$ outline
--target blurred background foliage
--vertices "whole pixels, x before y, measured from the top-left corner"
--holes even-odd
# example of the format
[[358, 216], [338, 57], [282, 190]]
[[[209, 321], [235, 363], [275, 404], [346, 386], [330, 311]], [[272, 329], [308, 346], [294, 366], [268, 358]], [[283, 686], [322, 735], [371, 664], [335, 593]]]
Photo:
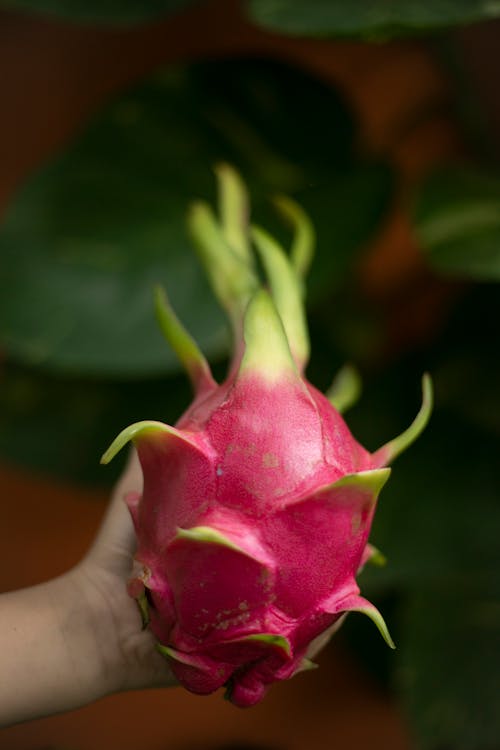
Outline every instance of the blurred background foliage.
[[[347, 419], [355, 435], [372, 450], [401, 431], [417, 412], [420, 374], [430, 370], [436, 386], [436, 411], [424, 436], [399, 460], [381, 500], [372, 539], [390, 560], [385, 568], [364, 571], [364, 587], [387, 614], [399, 649], [388, 654], [369, 628], [353, 618], [337, 638], [349, 643], [382, 683], [398, 695], [411, 720], [418, 746], [428, 750], [498, 750], [500, 743], [499, 685], [500, 661], [500, 496], [498, 474], [500, 422], [500, 293], [500, 170], [497, 145], [487, 117], [491, 103], [475, 80], [453, 25], [500, 17], [500, 3], [470, 0], [381, 2], [318, 0], [250, 0], [242, 9], [248, 20], [280, 35], [360, 37], [380, 46], [390, 37], [413, 35], [445, 74], [450, 92], [445, 105], [459, 145], [421, 170], [404, 168], [404, 161], [367, 146], [362, 117], [348, 85], [336, 87], [304, 66], [278, 61], [279, 55], [217, 55], [188, 64], [163, 67], [107, 100], [69, 144], [26, 180], [9, 200], [0, 229], [0, 341], [3, 355], [0, 396], [0, 448], [2, 459], [79, 482], [111, 483], [118, 468], [102, 470], [98, 456], [117, 432], [131, 421], [148, 418], [175, 421], [189, 401], [189, 388], [154, 322], [151, 292], [154, 283], [164, 283], [178, 313], [211, 360], [219, 377], [224, 373], [228, 334], [192, 251], [185, 227], [186, 209], [193, 198], [215, 199], [212, 166], [223, 159], [239, 168], [251, 191], [254, 218], [287, 241], [288, 233], [274, 215], [270, 200], [278, 191], [293, 196], [312, 216], [319, 241], [308, 289], [313, 358], [309, 378], [324, 389], [342, 362], [353, 361], [362, 373], [366, 391]], [[74, 0], [2, 0], [0, 6], [94, 24], [135, 24], [167, 16], [196, 3], [169, 0], [86, 2]], [[390, 242], [409, 260], [412, 272], [383, 249]], [[393, 236], [401, 222], [406, 229], [398, 246]]]

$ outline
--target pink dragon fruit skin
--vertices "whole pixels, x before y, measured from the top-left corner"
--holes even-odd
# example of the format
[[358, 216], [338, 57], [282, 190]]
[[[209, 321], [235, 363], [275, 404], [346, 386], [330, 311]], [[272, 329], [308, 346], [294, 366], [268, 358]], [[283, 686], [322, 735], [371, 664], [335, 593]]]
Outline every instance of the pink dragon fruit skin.
[[[208, 694], [226, 685], [228, 698], [237, 706], [250, 706], [261, 700], [270, 684], [313, 666], [309, 656], [350, 611], [364, 612], [375, 622], [389, 646], [394, 646], [379, 611], [360, 595], [355, 575], [374, 552], [368, 538], [378, 495], [391, 470], [385, 466], [421, 432], [429, 417], [432, 399], [430, 381], [425, 375], [423, 406], [409, 430], [371, 455], [352, 436], [337, 407], [350, 399], [345, 388], [334, 387], [327, 398], [305, 380], [303, 372], [309, 353], [302, 299], [302, 278], [310, 262], [313, 237], [306, 215], [290, 200], [280, 199], [279, 208], [296, 230], [290, 257], [263, 230], [249, 228], [246, 192], [237, 174], [225, 164], [218, 169], [220, 192], [220, 223], [204, 203], [193, 206], [190, 225], [217, 296], [229, 313], [235, 337], [234, 357], [226, 381], [217, 385], [201, 353], [174, 315], [162, 291], [157, 292], [157, 313], [164, 333], [186, 367], [195, 388], [195, 399], [174, 428], [155, 420], [135, 423], [121, 433], [103, 456], [105, 464], [131, 439], [138, 452], [145, 480], [142, 495], [127, 498], [137, 536], [135, 568], [128, 592], [139, 601], [143, 614], [178, 680], [193, 693]], [[260, 283], [249, 240], [253, 241], [267, 276], [266, 288]]]

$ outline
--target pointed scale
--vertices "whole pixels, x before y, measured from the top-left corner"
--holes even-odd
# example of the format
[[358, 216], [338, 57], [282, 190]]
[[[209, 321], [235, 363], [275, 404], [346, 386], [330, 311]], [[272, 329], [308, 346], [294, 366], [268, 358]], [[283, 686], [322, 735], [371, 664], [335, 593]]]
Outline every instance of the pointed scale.
[[275, 383], [288, 374], [299, 381], [299, 375], [290, 348], [284, 327], [273, 300], [267, 291], [261, 289], [252, 298], [248, 306], [244, 321], [244, 333], [245, 349], [239, 372], [240, 375], [252, 371], [270, 383]]
[[246, 525], [240, 528], [235, 520], [231, 532], [232, 537], [211, 526], [198, 526], [190, 528], [178, 528], [175, 535], [170, 544], [174, 546], [177, 542], [186, 541], [200, 545], [216, 545], [233, 551], [251, 559], [262, 565], [273, 568], [273, 561], [269, 554], [262, 546], [255, 535]]
[[[346, 476], [285, 507], [264, 520], [261, 531], [263, 542], [273, 549], [277, 567], [280, 572], [276, 585], [276, 605], [289, 616], [299, 618], [304, 611], [312, 610], [321, 602], [350, 583], [360, 566], [367, 541], [378, 494], [389, 476], [390, 469], [380, 469]], [[291, 537], [293, 545], [288, 544]]]
[[150, 620], [149, 606], [145, 591], [143, 590], [136, 599], [140, 613], [141, 617], [142, 627], [143, 630], [146, 629], [149, 624]]
[[391, 462], [399, 455], [407, 449], [419, 436], [427, 425], [432, 411], [433, 403], [433, 391], [431, 377], [426, 373], [422, 379], [422, 405], [417, 415], [412, 423], [403, 433], [380, 448], [373, 454], [372, 459], [375, 466], [383, 466]]
[[296, 273], [299, 279], [304, 279], [309, 270], [314, 254], [314, 249], [316, 240], [314, 227], [309, 217], [300, 205], [288, 197], [283, 195], [275, 196], [274, 203], [283, 218], [291, 225], [294, 230], [294, 236], [290, 253], [292, 267]]
[[219, 661], [215, 662], [206, 656], [185, 653], [172, 647], [157, 643], [156, 648], [160, 654], [168, 659], [173, 672], [181, 682], [188, 681], [191, 691], [200, 694], [208, 694], [223, 686], [230, 677], [234, 667]]
[[370, 496], [375, 503], [381, 490], [387, 481], [391, 473], [391, 469], [387, 468], [376, 469], [363, 471], [353, 474], [349, 474], [330, 484], [322, 487], [316, 491], [316, 495], [344, 489], [351, 489], [359, 491]]
[[241, 317], [248, 301], [258, 285], [258, 280], [253, 268], [243, 261], [228, 245], [221, 228], [212, 210], [208, 204], [200, 201], [191, 205], [188, 216], [188, 226], [200, 259], [203, 264], [214, 292], [221, 305], [230, 315], [233, 320]]
[[146, 440], [154, 440], [158, 438], [169, 438], [181, 442], [184, 446], [189, 447], [203, 454], [201, 447], [186, 433], [163, 423], [156, 421], [150, 421], [146, 420], [130, 425], [119, 434], [101, 457], [101, 464], [108, 464], [126, 444], [131, 441], [136, 444]]
[[[360, 541], [362, 545], [361, 552], [363, 556], [366, 549], [366, 537], [370, 530], [371, 521], [370, 517], [373, 512], [380, 493], [391, 473], [391, 468], [381, 468], [369, 470], [347, 475], [329, 485], [320, 488], [315, 494], [316, 498], [327, 497], [329, 504], [338, 505], [347, 503], [350, 507], [351, 534], [353, 538], [361, 533]], [[357, 564], [362, 565], [364, 561], [362, 556]]]
[[217, 299], [230, 316], [235, 335], [239, 336], [241, 332], [241, 321], [249, 300], [259, 286], [259, 282], [250, 248], [248, 236], [248, 225], [249, 211], [247, 193], [241, 178], [232, 168], [225, 164], [220, 164], [216, 169], [218, 184], [218, 198], [220, 213], [220, 220], [216, 217], [208, 204], [202, 201], [195, 202], [191, 207], [188, 214], [188, 227], [197, 250]]
[[285, 637], [280, 635], [269, 633], [259, 633], [257, 634], [252, 634], [238, 640], [239, 643], [255, 643], [263, 646], [270, 647], [277, 650], [289, 659], [292, 653], [290, 641]]
[[[376, 626], [388, 646], [392, 649], [396, 648], [383, 617], [376, 607], [367, 600], [358, 595], [353, 595], [334, 605], [335, 612], [358, 612], [369, 617]], [[327, 603], [324, 608], [329, 611]]]
[[187, 372], [197, 395], [204, 393], [215, 388], [216, 384], [212, 376], [208, 363], [194, 340], [179, 320], [170, 304], [165, 290], [158, 285], [155, 289], [155, 309], [157, 319], [163, 334]]
[[[252, 621], [253, 613], [269, 606], [275, 579], [274, 564], [268, 553], [258, 542], [250, 529], [233, 539], [213, 527], [200, 526], [188, 529], [177, 529], [177, 533], [162, 554], [172, 588], [178, 623], [180, 631], [202, 639], [217, 633], [224, 642], [235, 629], [240, 630], [248, 622]], [[235, 527], [239, 521], [235, 517]]]
[[156, 648], [160, 654], [173, 660], [185, 665], [190, 666], [203, 671], [209, 671], [207, 665], [202, 657], [186, 653], [169, 646], [167, 646], [156, 642]]
[[178, 528], [177, 533], [172, 542], [173, 543], [178, 540], [185, 540], [201, 544], [214, 544], [234, 550], [242, 554], [247, 554], [247, 552], [241, 548], [231, 540], [216, 529], [208, 526], [199, 526], [188, 529]]
[[292, 651], [292, 646], [288, 638], [280, 634], [265, 632], [259, 632], [235, 637], [229, 636], [210, 646], [210, 656], [219, 659], [224, 662], [234, 664], [238, 666], [250, 663], [276, 654], [282, 662], [288, 662], [293, 658]]
[[387, 560], [385, 556], [378, 548], [371, 544], [367, 544], [363, 558], [362, 565], [369, 563], [377, 567], [385, 567], [387, 563]]
[[359, 371], [352, 365], [346, 364], [339, 370], [325, 395], [335, 409], [342, 415], [357, 402], [361, 394], [362, 385]]
[[318, 669], [319, 665], [310, 659], [305, 656], [300, 663], [299, 666], [293, 675], [296, 675], [302, 672], [310, 671]]
[[223, 233], [226, 241], [233, 251], [237, 255], [250, 267], [253, 263], [251, 253], [248, 228], [250, 211], [247, 190], [239, 174], [229, 165], [225, 163], [220, 163], [214, 168], [219, 187], [219, 211]]
[[286, 254], [280, 246], [269, 234], [259, 227], [252, 227], [252, 238], [258, 251], [267, 275], [272, 296], [286, 333], [290, 349], [298, 366], [302, 370], [305, 366], [309, 358], [310, 349], [308, 332], [302, 300], [302, 295], [297, 275], [294, 270]]

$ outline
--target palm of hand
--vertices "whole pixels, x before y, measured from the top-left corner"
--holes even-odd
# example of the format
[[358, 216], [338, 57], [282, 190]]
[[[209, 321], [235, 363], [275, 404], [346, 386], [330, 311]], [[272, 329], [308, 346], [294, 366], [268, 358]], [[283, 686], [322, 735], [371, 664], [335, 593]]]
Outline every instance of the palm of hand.
[[99, 657], [102, 661], [103, 688], [108, 692], [131, 689], [168, 686], [176, 683], [166, 661], [155, 648], [155, 641], [151, 632], [142, 628], [140, 612], [135, 601], [130, 598], [126, 590], [126, 583], [131, 573], [135, 542], [135, 536], [132, 523], [124, 501], [124, 496], [131, 492], [140, 492], [142, 487], [142, 474], [137, 457], [134, 452], [114, 492], [110, 506], [98, 535], [90, 551], [74, 572], [76, 586], [80, 588], [87, 610], [91, 614]]

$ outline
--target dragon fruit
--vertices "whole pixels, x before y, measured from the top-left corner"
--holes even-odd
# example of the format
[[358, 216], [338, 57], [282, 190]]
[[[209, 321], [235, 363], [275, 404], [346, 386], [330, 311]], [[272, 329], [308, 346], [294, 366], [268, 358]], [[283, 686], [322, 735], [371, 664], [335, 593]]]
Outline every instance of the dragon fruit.
[[355, 577], [366, 561], [378, 553], [367, 542], [377, 498], [391, 471], [387, 465], [418, 436], [429, 418], [432, 397], [429, 377], [423, 376], [423, 404], [410, 429], [372, 454], [353, 438], [340, 412], [354, 396], [355, 379], [346, 370], [325, 397], [302, 375], [310, 353], [303, 306], [303, 278], [311, 261], [314, 234], [308, 217], [291, 199], [279, 198], [276, 206], [295, 232], [290, 255], [262, 229], [249, 226], [247, 193], [240, 177], [226, 164], [218, 169], [220, 218], [203, 202], [193, 205], [189, 218], [190, 229], [215, 293], [230, 317], [234, 338], [234, 352], [226, 381], [216, 384], [203, 354], [175, 316], [162, 289], [156, 292], [156, 310], [163, 332], [185, 366], [194, 387], [195, 399], [174, 427], [158, 421], [142, 421], [127, 427], [115, 440], [101, 460], [106, 463], [130, 440], [137, 450], [144, 476], [143, 492], [127, 498], [138, 540], [133, 574], [127, 589], [140, 605], [145, 626], [149, 626], [179, 682], [193, 692], [206, 695], [225, 685], [227, 697], [241, 708], [260, 702], [270, 684], [315, 666], [310, 659], [350, 611], [364, 613], [374, 621], [389, 646], [394, 646], [379, 610], [361, 596]]

